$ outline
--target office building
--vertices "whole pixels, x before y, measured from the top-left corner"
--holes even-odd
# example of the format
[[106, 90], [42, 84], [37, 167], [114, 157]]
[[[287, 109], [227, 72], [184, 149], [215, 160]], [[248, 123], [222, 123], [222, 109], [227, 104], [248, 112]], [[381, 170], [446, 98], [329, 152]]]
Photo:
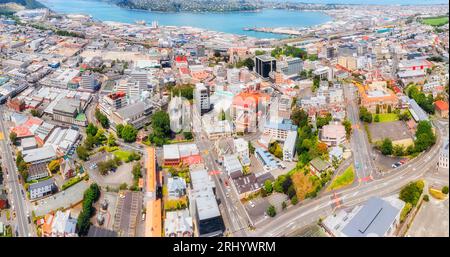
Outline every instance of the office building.
[[269, 78], [269, 74], [273, 71], [273, 72], [276, 71], [276, 60], [275, 58], [270, 56], [271, 55], [262, 55], [260, 56], [256, 56], [255, 59], [255, 70], [257, 74], [264, 78]]
[[295, 130], [288, 132], [286, 139], [283, 146], [283, 160], [286, 161], [292, 161], [294, 160], [296, 145], [297, 135], [297, 131]]
[[210, 100], [210, 94], [209, 87], [207, 87], [202, 83], [197, 83], [194, 90], [194, 96], [195, 106], [197, 110], [198, 114], [202, 115], [207, 112], [211, 109]]

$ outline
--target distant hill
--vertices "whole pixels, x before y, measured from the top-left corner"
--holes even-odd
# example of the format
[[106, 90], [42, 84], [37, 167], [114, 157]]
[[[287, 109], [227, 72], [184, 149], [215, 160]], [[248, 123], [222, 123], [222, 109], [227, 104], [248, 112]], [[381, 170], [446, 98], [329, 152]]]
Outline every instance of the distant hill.
[[27, 9], [46, 8], [44, 7], [46, 6], [36, 0], [0, 0], [0, 5], [5, 4], [9, 4], [11, 3], [20, 5], [26, 8]]
[[133, 9], [140, 9], [156, 11], [167, 12], [189, 11], [194, 12], [206, 12], [210, 11], [219, 12], [242, 11], [253, 11], [259, 8], [250, 0], [179, 0], [108, 0], [111, 2], [116, 4], [121, 7]]

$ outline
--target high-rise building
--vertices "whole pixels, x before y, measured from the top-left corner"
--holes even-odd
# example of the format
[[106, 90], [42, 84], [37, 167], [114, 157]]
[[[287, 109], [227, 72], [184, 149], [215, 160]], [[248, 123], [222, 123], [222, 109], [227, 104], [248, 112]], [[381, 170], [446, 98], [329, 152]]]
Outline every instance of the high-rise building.
[[103, 96], [103, 97], [99, 105], [100, 108], [99, 108], [101, 112], [109, 117], [110, 113], [112, 112], [122, 108], [126, 106], [127, 104], [126, 93], [124, 92], [115, 92], [117, 93], [113, 93]]
[[295, 57], [288, 57], [283, 60], [283, 66], [281, 67], [280, 68], [283, 73], [284, 74], [288, 76], [294, 75], [298, 75], [301, 71], [303, 68], [303, 63], [302, 59]]
[[145, 71], [143, 71], [133, 70], [130, 75], [132, 80], [136, 82], [138, 82], [139, 87], [141, 91], [146, 90], [148, 90], [148, 81], [147, 72]]
[[210, 110], [210, 92], [208, 87], [207, 87], [202, 83], [197, 83], [195, 87], [194, 94], [194, 98], [196, 107], [199, 114], [202, 115]]
[[268, 78], [271, 72], [276, 70], [276, 60], [275, 58], [270, 56], [271, 55], [263, 55], [259, 56], [255, 56], [255, 72], [264, 78]]
[[80, 86], [85, 89], [94, 91], [96, 86], [95, 79], [95, 77], [93, 73], [87, 72], [85, 72], [81, 75]]

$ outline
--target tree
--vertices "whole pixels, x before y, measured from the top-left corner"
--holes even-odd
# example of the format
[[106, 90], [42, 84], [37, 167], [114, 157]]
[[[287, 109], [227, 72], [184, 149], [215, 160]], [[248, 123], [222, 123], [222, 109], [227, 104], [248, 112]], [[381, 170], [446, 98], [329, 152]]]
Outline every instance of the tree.
[[408, 185], [401, 189], [400, 193], [399, 198], [405, 202], [411, 204], [415, 207], [423, 191], [423, 182], [421, 181], [415, 181], [417, 182], [412, 182], [408, 184]]
[[17, 134], [15, 132], [11, 132], [9, 135], [10, 141], [14, 144], [16, 142], [17, 138]]
[[405, 150], [403, 146], [404, 145], [398, 144], [397, 144], [393, 146], [393, 155], [396, 156], [404, 156], [405, 152]]
[[321, 142], [320, 142], [316, 144], [316, 148], [319, 155], [324, 155], [328, 153], [328, 147], [325, 143]]
[[160, 136], [167, 137], [171, 136], [170, 135], [170, 119], [168, 113], [163, 111], [158, 111], [153, 114], [153, 115], [151, 119], [153, 132]]
[[275, 217], [276, 215], [276, 210], [274, 206], [272, 205], [270, 205], [267, 209], [266, 211], [267, 215], [271, 217]]
[[392, 108], [391, 105], [388, 105], [387, 110], [388, 113], [391, 113], [392, 112]]
[[189, 132], [183, 132], [183, 135], [186, 140], [192, 140], [193, 138], [193, 133], [188, 131]]
[[414, 148], [415, 152], [420, 152], [424, 151], [436, 143], [436, 137], [432, 131], [432, 127], [429, 121], [420, 121], [417, 126], [417, 129], [415, 134], [416, 138], [414, 142]]
[[30, 112], [33, 117], [36, 117], [40, 116], [40, 112], [39, 111], [35, 109], [31, 109]]
[[444, 186], [441, 190], [442, 193], [447, 194], [449, 193], [449, 187], [448, 186]]
[[379, 114], [380, 112], [380, 107], [378, 103], [376, 106], [376, 114]]
[[88, 135], [95, 136], [97, 133], [98, 129], [93, 123], [89, 123], [86, 129], [87, 136]]
[[225, 110], [221, 110], [221, 112], [219, 114], [219, 120], [222, 121], [226, 119], [226, 115], [224, 111]]
[[266, 180], [264, 183], [264, 187], [265, 191], [269, 194], [271, 194], [273, 190], [273, 182], [269, 179], [270, 180]]
[[113, 134], [109, 134], [108, 137], [107, 141], [107, 145], [110, 147], [117, 146], [116, 139], [114, 135]]
[[254, 154], [255, 150], [255, 148], [249, 140], [248, 145], [249, 153], [252, 154]]
[[399, 119], [403, 121], [409, 121], [411, 118], [410, 113], [409, 115], [408, 111], [404, 111], [404, 112], [399, 114]]
[[424, 201], [427, 202], [429, 201], [429, 196], [428, 195], [424, 195], [423, 198]]
[[116, 125], [116, 132], [118, 137], [121, 138], [122, 138], [121, 134], [124, 127], [124, 126], [123, 124], [120, 124]]
[[382, 154], [385, 155], [391, 155], [393, 151], [392, 139], [386, 138], [382, 141], [381, 150]]
[[374, 122], [380, 122], [380, 119], [378, 113], [376, 116], [375, 114]]
[[350, 139], [352, 131], [352, 126], [351, 122], [347, 119], [343, 121], [342, 125], [344, 125], [346, 133], [346, 138], [349, 139]]
[[293, 196], [291, 199], [291, 203], [292, 205], [296, 205], [298, 202], [298, 200], [297, 196]]
[[121, 132], [121, 136], [124, 141], [128, 143], [133, 142], [137, 141], [136, 140], [137, 135], [138, 131], [131, 125], [127, 124], [127, 126], [126, 124]]
[[285, 208], [286, 210], [287, 204], [284, 200], [282, 203], [282, 207], [283, 211]]
[[308, 124], [308, 115], [304, 110], [299, 108], [295, 108], [291, 114], [291, 117], [290, 117], [293, 122], [293, 124], [297, 125], [299, 127], [303, 127]]
[[260, 50], [256, 50], [255, 53], [256, 56], [261, 55], [267, 54], [266, 53], [266, 51]]
[[359, 116], [360, 120], [365, 122], [370, 123], [372, 122], [372, 113], [371, 113], [367, 110], [368, 109], [364, 107], [360, 107], [359, 112]]
[[331, 113], [327, 113], [324, 117], [319, 116], [317, 119], [316, 124], [317, 128], [321, 128], [326, 125], [329, 124], [329, 123], [332, 119], [332, 117]]
[[82, 160], [87, 161], [88, 157], [89, 157], [89, 153], [87, 149], [85, 148], [87, 147], [82, 146], [78, 146], [76, 150], [77, 156]]
[[95, 114], [96, 119], [97, 119], [99, 123], [100, 121], [101, 126], [106, 129], [109, 128], [109, 121], [107, 117], [107, 116], [102, 113], [101, 113], [99, 109], [96, 109]]
[[48, 169], [49, 169], [51, 173], [57, 173], [55, 172], [59, 171], [60, 167], [60, 161], [58, 160], [52, 160], [48, 165]]

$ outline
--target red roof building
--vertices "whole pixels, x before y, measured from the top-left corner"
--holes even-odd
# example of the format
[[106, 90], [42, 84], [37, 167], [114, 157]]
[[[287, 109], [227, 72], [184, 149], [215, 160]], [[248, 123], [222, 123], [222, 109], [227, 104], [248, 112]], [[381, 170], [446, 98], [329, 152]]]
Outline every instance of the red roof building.
[[449, 104], [446, 102], [442, 100], [439, 100], [434, 103], [435, 107], [436, 114], [440, 117], [443, 118], [448, 118], [449, 108]]

